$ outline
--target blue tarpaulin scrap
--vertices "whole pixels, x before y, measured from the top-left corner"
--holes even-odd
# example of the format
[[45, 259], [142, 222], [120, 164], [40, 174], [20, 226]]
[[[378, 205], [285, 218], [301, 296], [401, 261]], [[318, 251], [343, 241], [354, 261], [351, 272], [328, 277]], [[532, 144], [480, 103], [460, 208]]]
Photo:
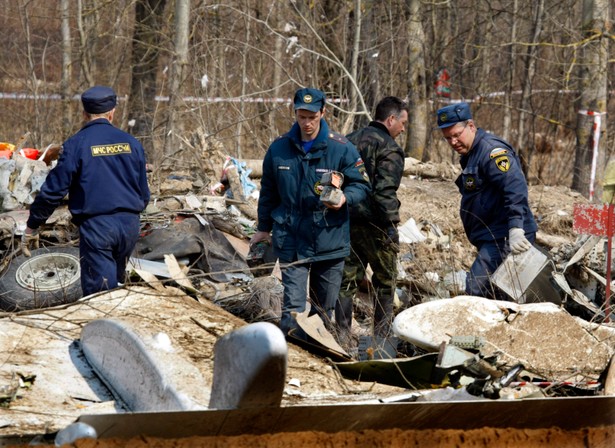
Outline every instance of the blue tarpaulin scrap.
[[[248, 168], [245, 162], [241, 162], [236, 159], [228, 156], [224, 166], [224, 170], [225, 172], [230, 163], [236, 166], [239, 177], [243, 191], [244, 197], [249, 197], [257, 188], [256, 184], [249, 178], [249, 175], [252, 171], [252, 169]], [[228, 189], [226, 192], [227, 195], [232, 196], [232, 192]]]

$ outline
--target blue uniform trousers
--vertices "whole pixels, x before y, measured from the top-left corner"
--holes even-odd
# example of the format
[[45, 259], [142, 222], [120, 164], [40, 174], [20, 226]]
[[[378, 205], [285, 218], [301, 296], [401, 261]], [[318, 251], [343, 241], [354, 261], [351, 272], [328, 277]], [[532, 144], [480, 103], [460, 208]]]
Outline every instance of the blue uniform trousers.
[[[471, 267], [466, 279], [466, 294], [470, 295], [495, 299], [500, 299], [500, 293], [490, 282], [490, 277], [510, 252], [507, 238], [504, 239], [487, 241], [478, 246], [478, 254]], [[525, 235], [528, 240], [533, 244], [535, 240], [535, 233], [532, 232]]]
[[[310, 291], [311, 305], [310, 315], [317, 313], [326, 325], [330, 327], [332, 313], [339, 295], [343, 272], [344, 258], [330, 259], [308, 263], [296, 263], [282, 269], [282, 279], [284, 291], [281, 322], [280, 327], [285, 335], [290, 330], [297, 327], [296, 323], [292, 317], [291, 312], [301, 313], [306, 310], [308, 282]], [[290, 262], [281, 260], [279, 264], [283, 265]]]
[[118, 284], [124, 282], [126, 265], [139, 237], [140, 227], [140, 219], [138, 214], [126, 212], [109, 215], [101, 215], [88, 218], [80, 225], [79, 230], [80, 235], [81, 283], [84, 296], [105, 290], [116, 288]]

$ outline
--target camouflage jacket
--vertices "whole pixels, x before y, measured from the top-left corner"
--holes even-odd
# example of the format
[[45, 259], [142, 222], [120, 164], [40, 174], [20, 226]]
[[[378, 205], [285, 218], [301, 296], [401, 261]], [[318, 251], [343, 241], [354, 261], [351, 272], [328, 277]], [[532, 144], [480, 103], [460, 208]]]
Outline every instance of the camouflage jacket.
[[391, 136], [384, 125], [373, 120], [367, 127], [351, 133], [347, 137], [358, 149], [364, 162], [367, 173], [373, 189], [366, 200], [352, 206], [351, 211], [351, 221], [356, 222], [369, 222], [383, 228], [398, 224], [400, 220], [399, 214], [400, 202], [397, 197], [397, 193], [403, 173], [404, 163], [404, 152]]

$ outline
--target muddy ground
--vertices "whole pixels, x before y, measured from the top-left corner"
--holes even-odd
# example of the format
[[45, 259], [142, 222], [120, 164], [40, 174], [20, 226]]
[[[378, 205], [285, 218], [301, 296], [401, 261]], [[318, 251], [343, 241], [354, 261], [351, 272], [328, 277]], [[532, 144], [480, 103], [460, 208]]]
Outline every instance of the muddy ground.
[[410, 447], [433, 447], [448, 448], [471, 447], [526, 448], [556, 447], [561, 448], [612, 448], [615, 437], [615, 427], [575, 431], [564, 431], [556, 428], [545, 430], [520, 430], [487, 428], [467, 431], [457, 430], [433, 430], [411, 431], [394, 430], [350, 432], [327, 434], [319, 432], [305, 432], [289, 434], [277, 434], [258, 436], [211, 437], [198, 437], [172, 441], [145, 437], [127, 440], [81, 441], [72, 446], [79, 448], [122, 448], [126, 447], [137, 448], [145, 447], [152, 448], [221, 448], [225, 447], [246, 448], [286, 448], [305, 447], [332, 448], [336, 447], [357, 448]]

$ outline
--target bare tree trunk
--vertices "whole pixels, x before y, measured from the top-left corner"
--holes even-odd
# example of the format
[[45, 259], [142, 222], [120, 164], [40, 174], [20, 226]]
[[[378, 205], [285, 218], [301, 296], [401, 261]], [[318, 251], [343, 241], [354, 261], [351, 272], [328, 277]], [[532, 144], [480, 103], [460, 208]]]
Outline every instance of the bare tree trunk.
[[161, 158], [156, 156], [153, 134], [154, 122], [157, 73], [160, 51], [161, 35], [158, 31], [162, 25], [164, 12], [167, 0], [140, 0], [135, 3], [135, 24], [132, 42], [132, 60], [130, 93], [127, 106], [127, 114], [130, 124], [134, 122], [131, 131], [144, 145], [148, 161], [159, 162]]
[[[517, 147], [524, 173], [528, 177], [533, 150], [527, 149], [534, 146], [534, 139], [529, 139], [525, 127], [527, 114], [530, 110], [531, 106], [531, 93], [533, 81], [536, 70], [536, 59], [537, 47], [534, 45], [529, 45], [524, 59], [525, 75], [522, 79], [522, 92], [520, 104], [520, 111], [518, 125], [518, 140]], [[542, 32], [544, 18], [545, 4], [545, 0], [539, 0], [534, 5], [534, 22], [532, 39], [530, 43], [538, 42]]]
[[[600, 135], [595, 133], [594, 127], [606, 111], [607, 91], [608, 49], [609, 12], [609, 0], [585, 0], [583, 4], [583, 18], [582, 29], [586, 38], [592, 38], [583, 48], [583, 63], [579, 66], [580, 74], [580, 97], [578, 103], [577, 128], [577, 143], [576, 147], [572, 187], [590, 199], [595, 195], [601, 194], [601, 190], [596, 179], [601, 178], [605, 165], [605, 138], [600, 138], [598, 155], [594, 151], [595, 139]], [[601, 120], [603, 137], [606, 133], [606, 120]]]
[[35, 116], [34, 129], [23, 129], [22, 132], [29, 132], [36, 131], [37, 134], [40, 134], [39, 130], [41, 129], [40, 123], [41, 125], [40, 117], [42, 117], [40, 100], [38, 94], [39, 84], [36, 73], [36, 65], [31, 28], [31, 22], [30, 15], [28, 10], [29, 4], [26, 3], [20, 6], [20, 17], [22, 22], [22, 26], [25, 34], [26, 48], [26, 61], [29, 75], [26, 79], [26, 85], [28, 86], [28, 90], [34, 95], [34, 114]]
[[182, 88], [185, 78], [188, 61], [188, 46], [189, 24], [190, 0], [176, 0], [175, 9], [175, 24], [174, 55], [171, 70], [169, 93], [169, 106], [166, 130], [165, 135], [165, 164], [172, 164], [173, 162], [169, 157], [175, 155], [181, 158], [181, 141], [178, 137], [182, 132], [182, 124], [180, 119], [177, 119], [180, 115], [179, 111], [182, 99]]
[[425, 74], [425, 60], [424, 45], [425, 37], [421, 19], [421, 0], [408, 0], [409, 9], [408, 26], [408, 49], [409, 53], [408, 66], [408, 98], [409, 108], [408, 135], [406, 143], [406, 155], [420, 160], [424, 157], [428, 128], [426, 83]]
[[62, 53], [62, 73], [61, 78], [62, 114], [62, 131], [64, 135], [69, 135], [71, 130], [71, 102], [72, 98], [71, 91], [71, 82], [72, 78], [71, 73], [72, 60], [71, 55], [72, 53], [71, 48], [70, 17], [69, 10], [70, 4], [69, 0], [61, 0], [61, 13]]
[[96, 25], [98, 22], [98, 9], [93, 6], [91, 0], [77, 0], [77, 7], [78, 11], [77, 16], [77, 24], [79, 32], [80, 44], [80, 60], [82, 75], [85, 80], [85, 84], [89, 87], [95, 85], [95, 78], [94, 74], [97, 73], [96, 60], [95, 56], [97, 51], [98, 35], [96, 29]]
[[514, 86], [514, 81], [516, 73], [516, 60], [517, 22], [518, 4], [518, 0], [513, 0], [513, 7], [511, 23], [510, 43], [508, 58], [506, 87], [504, 99], [505, 110], [504, 117], [502, 136], [505, 140], [510, 141], [511, 122], [513, 113], [512, 104], [512, 93]]
[[[245, 21], [245, 46], [242, 55], [241, 87], [241, 97], [242, 99], [240, 103], [240, 119], [237, 124], [236, 147], [236, 157], [240, 160], [242, 157], [242, 148], [243, 126], [245, 115], [245, 104], [244, 100], [247, 89], [247, 66], [248, 62], [247, 58], [249, 53], [249, 44], [251, 41], [251, 22], [249, 19]], [[249, 0], [246, 0], [243, 5], [246, 12], [250, 11], [250, 4]]]
[[[374, 25], [374, 17], [377, 4], [376, 0], [368, 0], [364, 2], [366, 13], [362, 21], [362, 26], [364, 39], [364, 48], [372, 50], [363, 53], [361, 66], [365, 69], [367, 76], [365, 80], [361, 83], [362, 89], [365, 93], [365, 102], [369, 111], [374, 111], [376, 105], [380, 99], [380, 74], [378, 69], [379, 65], [378, 61], [381, 59], [376, 43], [377, 36]], [[364, 115], [360, 115], [355, 121], [355, 127], [360, 128], [366, 126], [369, 121], [368, 116]]]
[[[273, 88], [272, 92], [273, 98], [277, 99], [280, 95], [280, 87], [282, 76], [282, 70], [281, 66], [283, 54], [283, 46], [284, 42], [282, 36], [277, 35], [275, 38], [274, 58], [278, 63], [274, 64], [273, 71]], [[271, 141], [279, 135], [279, 133], [275, 118], [276, 114], [272, 113], [268, 113], [269, 125], [269, 133], [268, 140]], [[276, 27], [279, 25], [280, 21], [276, 12], [274, 18]]]
[[[358, 67], [359, 53], [361, 49], [361, 0], [354, 0], [354, 8], [353, 13], [354, 21], [352, 47], [352, 52], [350, 68], [350, 76], [357, 81], [358, 77]], [[358, 93], [356, 89], [351, 88], [350, 93], [350, 102], [349, 113], [341, 131], [344, 135], [348, 133], [353, 129], [355, 115], [354, 114], [357, 108], [357, 101]]]
[[[492, 68], [493, 51], [490, 45], [494, 40], [493, 33], [493, 21], [489, 20], [485, 20], [484, 26], [475, 26], [473, 30], [475, 36], [476, 48], [474, 57], [477, 57], [480, 62], [479, 66], [476, 68], [474, 76], [478, 76], [478, 83], [476, 87], [476, 92], [472, 92], [474, 96], [475, 94], [482, 95], [489, 92], [491, 84], [489, 81], [491, 79], [490, 75]], [[479, 108], [477, 107], [472, 112]]]

